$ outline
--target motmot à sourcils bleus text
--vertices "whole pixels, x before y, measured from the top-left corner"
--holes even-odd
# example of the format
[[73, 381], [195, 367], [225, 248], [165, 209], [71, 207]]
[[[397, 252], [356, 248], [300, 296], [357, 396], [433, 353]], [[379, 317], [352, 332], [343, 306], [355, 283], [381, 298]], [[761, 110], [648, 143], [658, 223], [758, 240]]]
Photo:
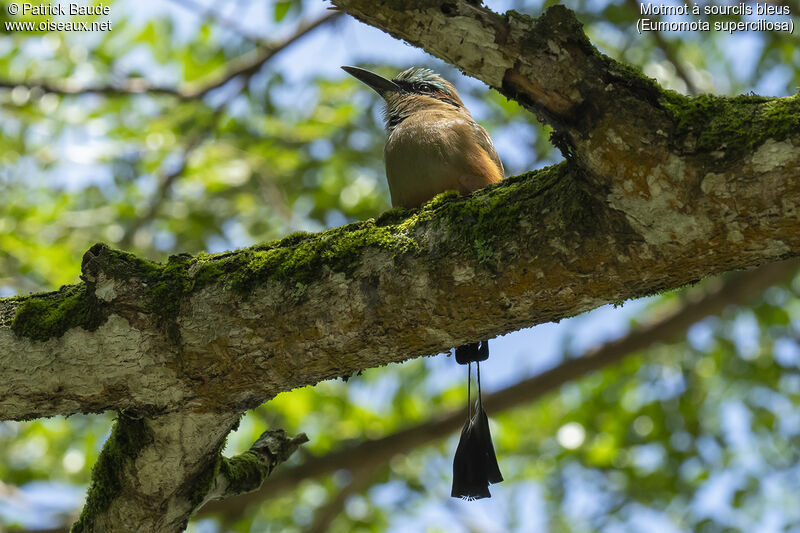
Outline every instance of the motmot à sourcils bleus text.
[[[503, 179], [504, 169], [486, 130], [476, 122], [463, 104], [454, 86], [432, 71], [424, 68], [409, 68], [390, 80], [358, 67], [342, 66], [344, 70], [377, 92], [385, 102], [385, 117], [388, 136], [384, 151], [385, 164], [392, 205], [414, 209], [443, 191], [452, 190], [467, 194]], [[452, 496], [472, 500], [491, 496], [487, 485], [502, 481], [490, 435], [488, 419], [481, 402], [479, 362], [488, 358], [488, 340], [456, 347], [456, 361], [467, 366], [470, 374], [472, 361], [477, 365], [478, 398], [473, 412], [468, 385], [468, 415], [454, 459]]]

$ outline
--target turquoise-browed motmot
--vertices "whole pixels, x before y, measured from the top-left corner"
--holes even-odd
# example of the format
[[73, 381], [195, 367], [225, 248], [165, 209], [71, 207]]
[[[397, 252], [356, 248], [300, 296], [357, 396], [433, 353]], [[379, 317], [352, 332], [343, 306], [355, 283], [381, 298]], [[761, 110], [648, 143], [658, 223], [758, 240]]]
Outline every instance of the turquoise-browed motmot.
[[409, 68], [390, 80], [360, 68], [345, 66], [344, 70], [375, 90], [386, 101], [385, 115], [388, 137], [384, 152], [386, 172], [393, 206], [416, 207], [444, 191], [453, 190], [466, 194], [503, 179], [503, 166], [485, 129], [473, 120], [453, 85], [428, 69]]
[[[376, 91], [385, 101], [385, 117], [388, 136], [384, 151], [385, 164], [392, 205], [411, 208], [419, 206], [441, 192], [452, 190], [467, 194], [503, 179], [503, 166], [485, 129], [475, 122], [461, 100], [454, 86], [429, 69], [411, 67], [390, 80], [358, 67], [343, 66], [344, 70]], [[487, 417], [481, 402], [479, 361], [488, 359], [488, 341], [456, 347], [456, 361], [471, 368], [471, 361], [477, 364], [478, 400], [474, 413], [468, 396], [468, 419], [463, 428], [460, 441], [455, 455], [452, 496], [468, 499], [489, 497], [488, 484], [502, 481], [491, 440]]]

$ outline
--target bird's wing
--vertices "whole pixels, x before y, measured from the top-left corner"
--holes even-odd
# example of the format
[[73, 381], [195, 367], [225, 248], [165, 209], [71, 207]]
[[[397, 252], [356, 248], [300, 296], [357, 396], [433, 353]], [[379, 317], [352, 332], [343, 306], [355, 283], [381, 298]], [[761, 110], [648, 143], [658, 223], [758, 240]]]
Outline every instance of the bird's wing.
[[489, 135], [485, 129], [477, 123], [473, 122], [473, 128], [477, 142], [486, 152], [499, 170], [501, 178], [504, 176], [504, 168], [491, 139]]
[[466, 193], [479, 189], [503, 179], [504, 169], [488, 134], [483, 127], [474, 122], [469, 121], [471, 127], [469, 144], [471, 145], [464, 162], [466, 166], [460, 173], [458, 179], [461, 186], [461, 192]]

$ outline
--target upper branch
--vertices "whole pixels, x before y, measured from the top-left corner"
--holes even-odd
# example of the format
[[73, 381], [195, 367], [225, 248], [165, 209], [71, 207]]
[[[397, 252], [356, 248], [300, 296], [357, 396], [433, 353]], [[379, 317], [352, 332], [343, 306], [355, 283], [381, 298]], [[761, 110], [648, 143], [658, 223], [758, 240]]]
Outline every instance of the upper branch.
[[[707, 121], [724, 122], [727, 118], [711, 111], [708, 107], [723, 107], [727, 99], [700, 100], [706, 112], [704, 117], [686, 116], [695, 100], [661, 89], [654, 81], [600, 53], [587, 38], [573, 12], [560, 5], [549, 8], [537, 19], [511, 10], [502, 15], [468, 0], [385, 0], [377, 4], [369, 0], [332, 0], [338, 7], [362, 21], [421, 48], [483, 81], [509, 98], [521, 103], [559, 131], [562, 150], [584, 156], [593, 135], [607, 131], [607, 120], [627, 128], [616, 132], [614, 140], [624, 140], [633, 147], [649, 146], [654, 142], [650, 135], [670, 137], [676, 127], [699, 129], [707, 126]], [[759, 131], [742, 131], [738, 127], [719, 133], [725, 136], [781, 140], [794, 130], [784, 127], [768, 136]], [[751, 98], [737, 101], [756, 114], [760, 105], [786, 105], [778, 99]], [[779, 119], [787, 126], [800, 124], [796, 111], [800, 103], [793, 103], [794, 116], [773, 113], [771, 119]], [[708, 152], [724, 147], [726, 139], [720, 138], [702, 146], [689, 145], [684, 148]], [[592, 161], [585, 160], [587, 168], [592, 168]]]
[[[644, 232], [591, 193], [592, 185], [574, 165], [560, 164], [463, 197], [453, 193], [441, 195], [417, 211], [391, 211], [384, 216], [315, 234], [296, 234], [279, 242], [218, 255], [172, 256], [167, 264], [155, 264], [98, 244], [87, 252], [82, 267], [83, 284], [65, 287], [56, 293], [0, 300], [0, 419], [17, 418], [121, 408], [144, 414], [189, 408], [201, 411], [239, 410], [258, 405], [279, 392], [415, 356], [445, 351], [450, 347], [584, 312], [600, 305], [678, 287], [716, 273], [800, 255], [800, 193], [787, 174], [775, 174], [773, 188], [748, 186], [753, 169], [743, 168], [737, 180], [720, 182], [736, 201], [710, 194], [691, 206], [698, 225], [693, 238], [652, 239], [652, 232], [675, 232], [675, 217], [665, 218]], [[691, 182], [672, 194], [693, 195]], [[737, 228], [739, 238], [728, 238], [725, 228]]]

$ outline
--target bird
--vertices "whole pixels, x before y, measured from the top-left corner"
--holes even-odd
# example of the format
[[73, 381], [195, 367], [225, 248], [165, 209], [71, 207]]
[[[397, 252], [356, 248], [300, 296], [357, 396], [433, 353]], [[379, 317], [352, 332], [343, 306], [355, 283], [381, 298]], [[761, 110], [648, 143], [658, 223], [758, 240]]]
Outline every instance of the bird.
[[504, 176], [503, 165], [486, 130], [475, 121], [461, 100], [454, 86], [430, 69], [415, 67], [405, 70], [390, 80], [358, 67], [342, 66], [345, 71], [377, 92], [385, 102], [385, 118], [388, 135], [384, 151], [384, 159], [392, 206], [410, 208], [418, 207], [441, 192], [455, 190], [462, 194], [467, 194], [502, 180]]
[[[486, 130], [474, 120], [452, 84], [430, 69], [413, 67], [403, 71], [390, 80], [362, 68], [342, 65], [343, 70], [376, 91], [385, 102], [384, 117], [388, 134], [384, 150], [385, 168], [393, 207], [417, 208], [443, 191], [454, 190], [464, 195], [501, 181], [505, 175], [503, 165]], [[480, 389], [480, 362], [489, 357], [488, 340], [458, 346], [455, 351], [456, 361], [468, 366], [468, 414], [454, 458], [452, 496], [469, 500], [490, 497], [489, 484], [503, 481], [492, 444], [487, 417], [482, 405]], [[472, 408], [470, 386], [472, 361], [476, 363], [478, 391], [475, 409]]]

